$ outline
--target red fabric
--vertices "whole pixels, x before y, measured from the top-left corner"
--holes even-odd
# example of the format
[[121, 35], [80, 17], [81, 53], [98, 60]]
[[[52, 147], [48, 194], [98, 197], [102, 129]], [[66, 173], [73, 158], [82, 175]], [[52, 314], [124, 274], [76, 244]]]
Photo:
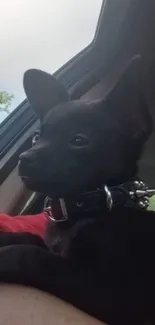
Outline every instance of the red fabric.
[[44, 232], [46, 224], [47, 218], [45, 213], [43, 211], [42, 213], [34, 215], [16, 216], [12, 217], [3, 213], [0, 213], [0, 231], [7, 232], [27, 232], [38, 235], [41, 237], [43, 237]]

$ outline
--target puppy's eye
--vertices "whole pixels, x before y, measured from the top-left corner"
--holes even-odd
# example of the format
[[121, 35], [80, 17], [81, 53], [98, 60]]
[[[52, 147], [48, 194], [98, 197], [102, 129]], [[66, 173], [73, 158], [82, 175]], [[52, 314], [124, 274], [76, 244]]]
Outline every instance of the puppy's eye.
[[36, 131], [32, 139], [32, 146], [34, 146], [39, 139], [40, 137], [40, 132], [38, 131]]
[[70, 143], [72, 146], [81, 147], [88, 146], [89, 144], [89, 142], [87, 138], [83, 135], [77, 135], [75, 136], [74, 136], [70, 142]]

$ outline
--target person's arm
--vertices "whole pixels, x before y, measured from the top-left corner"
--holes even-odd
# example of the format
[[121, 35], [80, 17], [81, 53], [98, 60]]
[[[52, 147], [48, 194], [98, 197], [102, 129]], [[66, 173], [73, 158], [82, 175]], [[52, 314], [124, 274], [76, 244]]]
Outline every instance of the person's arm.
[[0, 304], [1, 308], [0, 317], [0, 324], [7, 325], [50, 325], [99, 325], [103, 324], [103, 323], [93, 318], [59, 299], [58, 299], [51, 295], [40, 291], [36, 289], [22, 286], [5, 284], [0, 284]]

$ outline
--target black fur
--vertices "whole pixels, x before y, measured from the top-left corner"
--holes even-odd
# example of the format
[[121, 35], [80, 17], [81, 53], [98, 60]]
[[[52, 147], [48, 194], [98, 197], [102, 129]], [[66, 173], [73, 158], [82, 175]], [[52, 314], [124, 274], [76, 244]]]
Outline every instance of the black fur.
[[[45, 239], [48, 248], [34, 240], [27, 237], [27, 246], [22, 234], [8, 234], [7, 240], [3, 239], [0, 234], [0, 254], [0, 281], [11, 282], [33, 286], [52, 293], [62, 298], [92, 315], [111, 324], [135, 325], [140, 324], [155, 324], [155, 260], [154, 256], [155, 246], [155, 214], [130, 208], [121, 207], [97, 218], [80, 220], [75, 223], [71, 220], [65, 224], [48, 223]], [[68, 197], [74, 194], [88, 190], [94, 189], [102, 184], [118, 184], [132, 179], [136, 175], [138, 162], [142, 153], [143, 147], [152, 130], [152, 124], [144, 94], [140, 65], [140, 60], [137, 56], [130, 64], [116, 85], [111, 91], [106, 99], [92, 102], [74, 101], [69, 101], [67, 94], [53, 77], [36, 70], [27, 71], [24, 78], [24, 85], [27, 96], [42, 122], [40, 139], [34, 148], [21, 155], [20, 159], [19, 172], [26, 185], [32, 189], [54, 197]], [[54, 102], [51, 94], [54, 88]], [[44, 94], [44, 85], [47, 86]]]

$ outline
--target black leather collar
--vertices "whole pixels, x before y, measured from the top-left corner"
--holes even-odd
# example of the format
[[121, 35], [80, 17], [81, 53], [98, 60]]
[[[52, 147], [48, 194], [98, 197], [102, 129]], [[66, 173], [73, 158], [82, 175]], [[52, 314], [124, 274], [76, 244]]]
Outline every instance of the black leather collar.
[[75, 219], [83, 218], [88, 216], [95, 217], [103, 215], [105, 212], [109, 212], [117, 207], [126, 206], [144, 210], [148, 208], [149, 204], [149, 200], [148, 198], [155, 194], [155, 189], [148, 189], [144, 182], [140, 181], [132, 181], [134, 182], [129, 182], [116, 186], [112, 186], [108, 188], [105, 184], [102, 188], [101, 188], [88, 192], [80, 194], [74, 197], [70, 197], [69, 199], [63, 199], [61, 198], [54, 200], [48, 197], [45, 200], [44, 210], [50, 220], [56, 222], [63, 222], [69, 219], [71, 215]]

